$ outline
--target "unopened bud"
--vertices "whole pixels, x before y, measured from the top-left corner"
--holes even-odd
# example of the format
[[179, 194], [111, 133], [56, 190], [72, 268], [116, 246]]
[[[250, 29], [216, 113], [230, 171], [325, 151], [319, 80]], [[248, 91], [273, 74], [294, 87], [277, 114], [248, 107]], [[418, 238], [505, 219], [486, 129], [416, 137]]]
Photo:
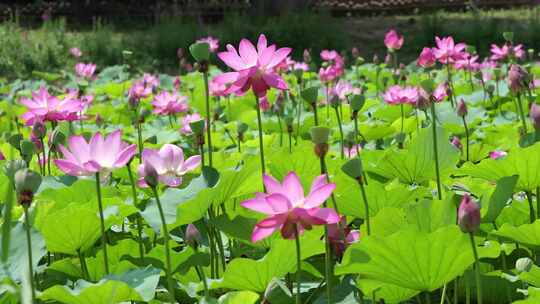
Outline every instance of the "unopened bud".
[[462, 231], [468, 233], [472, 233], [476, 231], [479, 227], [481, 218], [480, 213], [480, 206], [471, 198], [469, 194], [465, 194], [460, 204], [458, 211], [458, 224]]
[[458, 102], [456, 111], [458, 116], [463, 117], [465, 117], [468, 113], [467, 105], [463, 99], [462, 99]]
[[201, 239], [201, 235], [199, 231], [196, 227], [196, 226], [192, 224], [188, 224], [186, 228], [185, 235], [185, 242], [189, 245], [195, 248], [199, 244]]
[[532, 260], [531, 259], [527, 257], [522, 257], [524, 258], [519, 258], [516, 262], [515, 267], [518, 273], [527, 272], [529, 272], [534, 264]]
[[36, 121], [33, 125], [32, 130], [33, 134], [38, 138], [44, 138], [46, 135], [46, 128], [44, 124], [40, 121]]
[[308, 49], [304, 49], [303, 54], [303, 61], [308, 64], [311, 62], [311, 57], [310, 53]]
[[22, 206], [28, 207], [32, 203], [34, 195], [38, 190], [42, 180], [41, 175], [31, 170], [25, 168], [16, 172], [14, 177], [15, 187], [18, 197], [18, 201]]
[[535, 129], [536, 130], [540, 130], [540, 105], [536, 104], [537, 103], [533, 103], [531, 104], [530, 113], [530, 118]]

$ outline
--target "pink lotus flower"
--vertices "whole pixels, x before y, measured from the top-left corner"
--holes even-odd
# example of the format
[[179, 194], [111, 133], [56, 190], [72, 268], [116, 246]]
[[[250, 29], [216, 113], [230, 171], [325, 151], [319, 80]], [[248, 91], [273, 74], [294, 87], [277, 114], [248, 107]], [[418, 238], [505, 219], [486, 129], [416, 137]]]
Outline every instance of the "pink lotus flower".
[[218, 97], [223, 96], [227, 96], [230, 95], [226, 93], [227, 89], [227, 86], [223, 84], [218, 83], [212, 79], [212, 80], [209, 81], [209, 91], [211, 96]]
[[360, 231], [356, 230], [351, 230], [351, 228], [347, 226], [347, 221], [345, 216], [342, 216], [339, 222], [335, 224], [328, 225], [328, 238], [330, 243], [334, 250], [333, 250], [337, 257], [341, 257], [347, 248], [352, 244], [357, 242], [360, 238]]
[[180, 133], [181, 133], [185, 135], [189, 135], [193, 133], [193, 132], [190, 125], [191, 122], [202, 120], [202, 118], [199, 113], [192, 113], [194, 114], [189, 114], [183, 117], [181, 121], [182, 128], [181, 126]]
[[143, 84], [147, 87], [149, 87], [151, 91], [152, 91], [158, 87], [160, 83], [159, 78], [158, 76], [146, 73], [143, 74], [143, 80], [142, 78]]
[[496, 150], [489, 153], [489, 157], [493, 160], [496, 160], [501, 159], [507, 156], [509, 154], [505, 151], [501, 150]]
[[344, 146], [344, 153], [347, 158], [353, 158], [357, 156], [362, 150], [362, 148], [360, 144], [354, 144], [356, 145], [348, 146]]
[[104, 177], [114, 170], [125, 166], [130, 159], [135, 155], [137, 146], [134, 144], [129, 145], [121, 140], [122, 130], [118, 130], [113, 132], [104, 138], [100, 132], [95, 133], [88, 143], [82, 135], [71, 136], [68, 141], [68, 149], [61, 144], [59, 148], [65, 159], [58, 159], [54, 162], [60, 170], [69, 175], [74, 176], [89, 176], [99, 172]]
[[152, 87], [146, 85], [144, 81], [135, 81], [130, 88], [128, 92], [128, 96], [130, 104], [134, 106], [136, 106], [139, 104], [140, 100], [149, 97], [152, 93]]
[[413, 87], [406, 87], [402, 88], [398, 85], [394, 85], [389, 88], [386, 92], [383, 97], [386, 102], [391, 105], [402, 104], [409, 104], [416, 105], [419, 98], [419, 92], [417, 88]]
[[532, 103], [530, 108], [529, 115], [534, 128], [538, 131], [539, 129], [540, 131], [540, 105], [536, 104], [537, 103]]
[[461, 150], [463, 146], [462, 145], [461, 141], [460, 140], [457, 136], [454, 136], [451, 141], [452, 146], [453, 146], [459, 150]]
[[266, 111], [270, 110], [271, 106], [271, 105], [267, 97], [266, 96], [262, 96], [264, 97], [259, 98], [259, 106], [261, 110], [266, 112]]
[[83, 78], [90, 79], [92, 78], [94, 74], [96, 69], [96, 65], [91, 63], [86, 64], [84, 63], [77, 63], [75, 66], [75, 71], [78, 76]]
[[300, 71], [308, 72], [309, 70], [309, 65], [307, 63], [303, 62], [296, 62], [293, 67], [292, 69], [295, 70], [302, 70]]
[[417, 60], [417, 64], [422, 67], [427, 68], [432, 67], [436, 62], [436, 58], [434, 54], [432, 49], [427, 47], [424, 47], [418, 59]]
[[339, 54], [336, 50], [322, 50], [320, 54], [321, 59], [324, 61], [333, 61], [340, 60], [341, 56]]
[[40, 121], [44, 122], [49, 121], [53, 122], [66, 121], [73, 121], [79, 119], [78, 112], [83, 111], [84, 105], [79, 100], [70, 98], [67, 95], [64, 99], [60, 99], [54, 96], [50, 95], [46, 88], [42, 86], [38, 91], [32, 93], [32, 98], [30, 99], [25, 97], [21, 98], [20, 103], [24, 105], [28, 110], [21, 117], [26, 125], [33, 125], [35, 121]]
[[322, 82], [332, 82], [334, 81], [340, 76], [344, 73], [344, 69], [342, 66], [336, 65], [330, 65], [326, 67], [321, 67], [319, 71], [319, 77]]
[[507, 43], [500, 47], [494, 44], [491, 45], [491, 60], [496, 61], [503, 61], [510, 57], [513, 57], [518, 59], [522, 59], [525, 57], [525, 53], [523, 49], [523, 45], [522, 44], [516, 45], [518, 46], [513, 46]]
[[227, 93], [243, 94], [251, 88], [257, 97], [265, 96], [267, 91], [272, 87], [282, 90], [288, 90], [286, 82], [280, 76], [274, 72], [274, 68], [284, 60], [291, 52], [291, 48], [280, 48], [276, 50], [276, 46], [272, 45], [268, 46], [265, 35], [260, 35], [258, 41], [257, 50], [250, 41], [246, 39], [242, 39], [239, 45], [239, 55], [232, 45], [227, 44], [227, 51], [218, 53], [218, 57], [235, 71], [221, 74], [213, 79], [218, 83], [228, 85]]
[[81, 50], [77, 47], [72, 47], [74, 48], [70, 48], [70, 54], [75, 58], [79, 58], [83, 55], [82, 54]]
[[161, 115], [168, 115], [175, 114], [181, 112], [186, 112], [188, 109], [187, 101], [187, 97], [179, 95], [176, 93], [171, 93], [164, 91], [159, 94], [155, 96], [152, 102], [152, 106], [154, 107], [154, 113]]
[[395, 30], [391, 30], [385, 35], [384, 42], [384, 43], [389, 50], [391, 51], [400, 50], [403, 45], [404, 41], [404, 37], [399, 35], [398, 34]]
[[259, 212], [267, 214], [269, 216], [256, 224], [251, 237], [252, 242], [256, 242], [269, 236], [275, 231], [280, 230], [283, 237], [287, 239], [291, 239], [295, 238], [296, 228], [300, 236], [304, 230], [310, 230], [313, 225], [335, 224], [340, 220], [339, 215], [331, 208], [319, 208], [331, 194], [335, 188], [335, 184], [330, 183], [326, 183], [326, 175], [318, 176], [313, 182], [309, 194], [305, 197], [303, 187], [298, 177], [294, 172], [290, 172], [283, 180], [283, 183], [279, 183], [276, 179], [268, 175], [263, 175], [263, 181], [268, 193], [257, 193], [255, 198], [242, 202], [241, 205], [246, 208]]
[[196, 169], [201, 164], [201, 155], [192, 156], [185, 160], [183, 150], [178, 146], [170, 144], [164, 144], [159, 150], [149, 149], [143, 149], [142, 156], [143, 163], [138, 168], [139, 179], [137, 184], [141, 187], [149, 187], [145, 181], [146, 171], [144, 166], [150, 166], [154, 168], [158, 175], [158, 181], [170, 187], [179, 187], [182, 182], [182, 177], [187, 173]]
[[450, 88], [446, 82], [443, 82], [437, 86], [432, 94], [432, 99], [436, 102], [442, 102], [449, 94], [449, 90]]
[[470, 54], [466, 52], [463, 53], [463, 58], [457, 60], [453, 63], [453, 67], [458, 70], [460, 69], [468, 71], [476, 71], [480, 69], [480, 63], [477, 62], [479, 58], [479, 56], [473, 56]]
[[339, 80], [333, 89], [334, 93], [342, 100], [346, 100], [348, 95], [355, 94], [360, 94], [361, 90], [358, 88], [354, 88], [350, 82], [343, 80]]
[[207, 43], [209, 46], [209, 50], [211, 53], [215, 53], [219, 48], [219, 41], [218, 39], [211, 36], [210, 36], [199, 39], [195, 42], [200, 43]]
[[464, 58], [464, 51], [466, 47], [466, 44], [462, 43], [455, 44], [452, 37], [448, 37], [442, 38], [436, 37], [436, 43], [437, 47], [433, 49], [434, 54], [437, 59], [443, 64], [448, 64]]
[[181, 84], [182, 82], [180, 76], [176, 76], [178, 77], [175, 77], [173, 84], [176, 91], [180, 91]]

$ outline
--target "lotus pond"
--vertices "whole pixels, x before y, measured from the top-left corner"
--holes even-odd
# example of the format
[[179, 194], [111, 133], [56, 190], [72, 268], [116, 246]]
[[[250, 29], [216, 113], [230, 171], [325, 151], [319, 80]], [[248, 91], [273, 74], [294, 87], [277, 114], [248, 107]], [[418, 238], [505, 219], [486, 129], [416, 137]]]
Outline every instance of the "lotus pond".
[[180, 56], [181, 76], [140, 72], [126, 51], [124, 66], [99, 67], [85, 61], [84, 51], [73, 48], [74, 71], [34, 72], [31, 79], [4, 80], [1, 87], [0, 116], [1, 216], [0, 303], [227, 303], [232, 304], [275, 303], [540, 303], [540, 109], [536, 76], [540, 76], [534, 50], [527, 50], [506, 33], [504, 46], [491, 45], [491, 55], [481, 59], [474, 49], [447, 37], [434, 37], [433, 47], [424, 47], [415, 63], [400, 64], [399, 51], [407, 38], [392, 30], [384, 38], [388, 53], [386, 60], [362, 58], [358, 49], [341, 53], [329, 49], [315, 55], [306, 50], [301, 61], [290, 58], [291, 48], [273, 45], [270, 36], [223, 47], [212, 36], [199, 40]]

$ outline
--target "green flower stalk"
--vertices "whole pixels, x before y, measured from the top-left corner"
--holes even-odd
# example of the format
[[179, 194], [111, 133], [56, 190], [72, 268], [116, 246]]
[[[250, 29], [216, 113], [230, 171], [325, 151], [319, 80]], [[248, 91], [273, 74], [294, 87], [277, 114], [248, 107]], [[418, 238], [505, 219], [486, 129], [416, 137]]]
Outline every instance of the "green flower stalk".
[[263, 135], [261, 114], [260, 103], [259, 98], [255, 95], [256, 103], [257, 120], [258, 126], [259, 142], [259, 146], [261, 166], [261, 176], [262, 176], [266, 173], [265, 166], [264, 145]]
[[[141, 261], [141, 263], [144, 259], [144, 255], [145, 251], [144, 246], [142, 234], [143, 225], [142, 223], [142, 219], [140, 214], [136, 214], [136, 223], [138, 238], [139, 254]], [[132, 193], [133, 204], [137, 209], [138, 207], [138, 202], [135, 182], [131, 168], [131, 160], [130, 160], [127, 165], [128, 174], [130, 182]]]
[[101, 186], [100, 173], [96, 172], [95, 176], [96, 184], [96, 191], [98, 200], [98, 204], [100, 219], [101, 241], [102, 241], [103, 251], [104, 262], [105, 274], [109, 274], [109, 268], [107, 250], [107, 239], [105, 225], [103, 209], [102, 195], [101, 190]]
[[296, 298], [296, 304], [301, 304], [301, 251], [299, 235], [298, 231], [298, 227], [296, 224], [294, 233], [295, 235], [296, 252], [297, 262], [297, 269], [296, 278], [297, 290], [295, 300]]
[[469, 194], [465, 194], [462, 200], [458, 209], [458, 224], [461, 230], [465, 233], [469, 234], [472, 249], [475, 260], [475, 272], [477, 296], [477, 303], [482, 304], [482, 290], [480, 270], [480, 264], [478, 255], [477, 248], [474, 237], [474, 233], [478, 230], [480, 223], [481, 219], [480, 210], [480, 206], [471, 198]]
[[369, 206], [367, 197], [365, 189], [365, 180], [363, 166], [359, 155], [357, 158], [354, 158], [346, 162], [342, 167], [342, 171], [350, 177], [357, 181], [360, 188], [366, 216], [365, 221], [367, 230], [367, 234], [370, 235], [371, 233]]
[[28, 210], [33, 200], [34, 195], [40, 185], [42, 180], [41, 175], [28, 169], [24, 168], [17, 171], [14, 175], [14, 183], [17, 194], [18, 201], [24, 209], [24, 215], [25, 221], [24, 225], [26, 234], [27, 248], [28, 257], [29, 277], [32, 299], [32, 303], [36, 303], [33, 265], [31, 233], [31, 224]]
[[439, 201], [440, 200], [442, 199], [442, 190], [440, 178], [439, 158], [438, 149], [437, 133], [436, 128], [437, 130], [436, 122], [437, 120], [435, 108], [435, 104], [432, 100], [431, 105], [432, 122], [433, 142], [434, 156], [436, 175], [437, 189]]
[[470, 144], [469, 133], [469, 129], [466, 121], [466, 117], [468, 113], [467, 105], [466, 104], [462, 98], [458, 103], [456, 111], [457, 111], [457, 115], [461, 117], [463, 122], [465, 132], [466, 136], [466, 161], [470, 161], [469, 154], [469, 148]]

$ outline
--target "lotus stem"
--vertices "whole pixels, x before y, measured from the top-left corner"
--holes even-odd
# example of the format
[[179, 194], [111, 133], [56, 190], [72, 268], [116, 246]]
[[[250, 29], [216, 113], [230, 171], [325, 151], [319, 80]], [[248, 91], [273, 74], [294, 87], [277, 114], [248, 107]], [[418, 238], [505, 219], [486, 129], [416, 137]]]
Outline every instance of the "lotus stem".
[[474, 234], [472, 233], [473, 232], [469, 233], [471, 244], [475, 261], [475, 273], [477, 297], [477, 304], [482, 304], [482, 289], [481, 285], [480, 268], [480, 264], [478, 255], [476, 245], [474, 238]]
[[296, 299], [296, 304], [301, 304], [301, 251], [299, 234], [298, 230], [298, 226], [295, 226], [295, 237], [296, 249], [297, 265], [296, 282], [297, 286]]
[[86, 264], [85, 258], [83, 254], [80, 250], [81, 249], [77, 249], [77, 252], [81, 267], [81, 272], [84, 280], [89, 280], [89, 276], [88, 271]]
[[175, 297], [174, 284], [172, 277], [172, 267], [170, 255], [169, 240], [170, 239], [164, 214], [157, 189], [155, 186], [152, 189], [158, 208], [160, 217], [162, 224], [162, 228], [163, 232], [165, 249], [166, 261], [166, 273], [168, 285], [168, 289], [171, 303], [176, 303]]
[[143, 144], [141, 126], [141, 122], [139, 122], [139, 118], [137, 116], [136, 121], [137, 119], [136, 125], [138, 141], [138, 154], [139, 164], [143, 163], [142, 162], [142, 158]]
[[371, 231], [369, 209], [368, 201], [367, 197], [363, 180], [363, 176], [358, 179], [358, 183], [360, 187], [362, 197], [364, 204], [365, 213], [366, 217], [366, 225], [368, 237], [371, 233]]
[[[261, 169], [261, 175], [264, 175], [266, 171], [265, 168], [264, 146], [263, 135], [262, 127], [262, 123], [260, 107], [259, 99], [256, 96], [256, 102], [257, 120], [258, 124], [259, 142], [260, 153]], [[263, 185], [264, 187], [264, 182]]]
[[27, 243], [27, 250], [29, 273], [29, 279], [31, 291], [32, 301], [32, 303], [37, 303], [36, 300], [35, 289], [34, 278], [33, 263], [32, 252], [31, 229], [30, 219], [28, 211], [28, 207], [24, 206], [25, 226], [26, 237]]
[[466, 161], [468, 161], [470, 160], [469, 151], [470, 142], [469, 131], [467, 123], [465, 118], [463, 115], [462, 119], [464, 127], [466, 138]]
[[527, 134], [527, 124], [525, 116], [521, 98], [521, 94], [518, 93], [517, 96], [517, 102], [519, 114], [522, 122], [523, 132], [523, 134]]
[[100, 219], [101, 239], [103, 247], [104, 264], [105, 270], [105, 274], [109, 274], [109, 268], [107, 250], [107, 238], [106, 234], [104, 216], [103, 211], [103, 207], [101, 189], [100, 178], [100, 174], [98, 171], [95, 176], [96, 182], [96, 189], [98, 201], [98, 204]]
[[337, 107], [334, 107], [338, 124], [340, 135], [340, 153], [341, 159], [344, 159], [344, 137], [342, 123], [339, 111]]
[[210, 168], [211, 167], [213, 167], [213, 162], [212, 155], [213, 151], [212, 149], [211, 128], [211, 122], [210, 101], [209, 91], [208, 80], [208, 74], [209, 73], [205, 72], [203, 74], [205, 93], [206, 118], [206, 126], [208, 145], [208, 154], [209, 158], [208, 159]]
[[435, 158], [436, 179], [437, 185], [438, 199], [441, 200], [442, 198], [442, 192], [440, 178], [439, 160], [438, 151], [437, 134], [436, 127], [437, 129], [436, 122], [436, 117], [435, 104], [432, 100], [431, 104], [432, 124], [433, 138], [434, 160]]
[[[142, 235], [142, 224], [141, 215], [137, 213], [136, 218], [136, 222], [138, 237], [139, 254], [141, 261], [141, 263], [144, 259], [144, 251], [145, 253]], [[135, 183], [132, 170], [131, 169], [131, 161], [129, 161], [126, 167], [127, 167], [128, 174], [130, 181], [131, 188], [132, 194], [133, 204], [137, 209], [138, 207], [138, 202]]]

